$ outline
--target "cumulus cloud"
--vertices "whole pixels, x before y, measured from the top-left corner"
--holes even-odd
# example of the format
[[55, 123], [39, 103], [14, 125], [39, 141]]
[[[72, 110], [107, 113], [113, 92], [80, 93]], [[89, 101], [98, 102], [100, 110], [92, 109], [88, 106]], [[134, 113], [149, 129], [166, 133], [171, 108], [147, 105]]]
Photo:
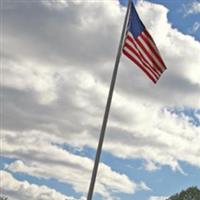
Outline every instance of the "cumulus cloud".
[[[13, 9], [4, 15], [4, 37], [3, 44], [7, 47], [3, 49], [4, 77], [2, 82], [4, 95], [3, 97], [6, 101], [3, 112], [5, 128], [22, 130], [27, 129], [38, 129], [53, 132], [64, 136], [65, 130], [69, 139], [75, 132], [82, 138], [85, 134], [96, 138], [97, 128], [100, 122], [105, 102], [111, 70], [111, 60], [117, 38], [119, 34], [119, 23], [124, 15], [124, 11], [117, 2], [107, 1], [93, 3], [82, 2], [77, 3], [69, 2], [65, 12], [56, 9], [48, 9], [38, 2], [29, 3], [14, 4]], [[132, 63], [122, 60], [116, 88], [116, 96], [113, 102], [111, 124], [117, 117], [117, 122], [129, 126], [143, 121], [143, 116], [141, 116], [141, 121], [136, 116], [145, 115], [154, 111], [159, 113], [161, 108], [170, 105], [186, 105], [194, 107], [199, 107], [199, 71], [198, 67], [199, 59], [198, 53], [200, 49], [200, 44], [191, 37], [183, 34], [172, 28], [167, 19], [167, 10], [164, 6], [156, 5], [141, 1], [137, 7], [148, 28], [153, 34], [169, 67], [163, 78], [156, 87], [148, 84], [149, 82], [137, 70], [132, 68]], [[93, 20], [96, 12], [103, 11], [103, 15], [107, 20], [100, 18]], [[155, 106], [155, 110], [143, 104]], [[59, 23], [55, 23], [57, 19], [62, 19]], [[150, 125], [155, 128], [153, 120]], [[166, 28], [160, 29], [161, 24]], [[78, 45], [80, 48], [72, 50]], [[90, 39], [86, 41], [88, 34]], [[134, 106], [141, 109], [133, 109]], [[86, 138], [85, 144], [89, 144]], [[72, 12], [77, 14], [71, 16]], [[95, 35], [99, 35], [98, 40]]]
[[[69, 1], [68, 6], [64, 9], [49, 9], [38, 2], [14, 4], [11, 11], [3, 13], [4, 19], [3, 30], [3, 46], [7, 47], [3, 49], [4, 66], [8, 66], [7, 62], [13, 61], [12, 68], [17, 65], [16, 69], [22, 66], [21, 72], [25, 68], [29, 77], [33, 72], [35, 78], [41, 79], [45, 74], [49, 76], [50, 72], [46, 73], [41, 71], [38, 75], [36, 68], [30, 72], [29, 68], [36, 65], [38, 69], [45, 67], [51, 70], [55, 67], [57, 76], [63, 71], [58, 68], [73, 69], [78, 75], [81, 70], [91, 74], [96, 80], [108, 85], [112, 69], [120, 33], [121, 26], [125, 10], [119, 6], [117, 1], [96, 1], [88, 2], [81, 1], [77, 3]], [[181, 103], [193, 106], [199, 106], [198, 96], [199, 92], [199, 72], [198, 68], [199, 58], [198, 53], [200, 48], [199, 42], [195, 41], [192, 37], [186, 36], [175, 29], [172, 29], [167, 17], [168, 10], [163, 6], [148, 3], [144, 1], [139, 3], [137, 7], [144, 22], [154, 37], [168, 68], [162, 79], [157, 87], [158, 94], [148, 92], [152, 87], [149, 83], [142, 75], [139, 70], [132, 67], [132, 63], [122, 60], [120, 65], [119, 82], [118, 86], [123, 92], [128, 93], [134, 89], [136, 96], [145, 97], [157, 101], [169, 103], [180, 104], [179, 99], [183, 99]], [[50, 99], [54, 99], [55, 95], [55, 86], [52, 84], [45, 90], [50, 92]], [[189, 99], [185, 97], [185, 91], [191, 95]], [[50, 82], [53, 80], [44, 79], [43, 82]], [[133, 78], [127, 78], [131, 73]], [[170, 95], [167, 95], [171, 86]], [[39, 85], [35, 81], [33, 85]], [[183, 49], [182, 43], [185, 44]]]
[[[55, 190], [43, 185], [40, 186], [35, 184], [32, 184], [26, 181], [19, 181], [13, 177], [14, 176], [10, 173], [2, 170], [1, 172], [0, 170], [1, 178], [1, 184], [0, 188], [1, 190], [1, 194], [4, 195], [10, 199], [8, 200], [25, 200], [29, 199], [36, 200], [56, 200], [54, 199], [61, 200], [79, 200], [72, 197], [67, 196], [60, 193]], [[82, 200], [84, 200], [84, 198], [79, 199]]]
[[166, 200], [167, 198], [168, 197], [158, 196], [152, 196], [152, 198], [151, 196], [149, 200]]
[[184, 6], [185, 14], [186, 15], [196, 14], [200, 13], [200, 2], [199, 1], [195, 1], [192, 3]]
[[41, 0], [42, 3], [46, 6], [50, 8], [56, 9], [55, 8], [59, 9], [63, 9], [67, 7], [68, 6], [68, 2], [65, 0]]
[[199, 32], [200, 27], [200, 23], [199, 22], [195, 22], [193, 25], [192, 30], [191, 28], [191, 33], [193, 33], [193, 34], [197, 32], [198, 30]]
[[[48, 134], [36, 131], [20, 133], [12, 132], [5, 131], [3, 135], [3, 143], [4, 147], [1, 154], [7, 157], [18, 159], [5, 168], [9, 170], [15, 172], [20, 172], [24, 173], [40, 178], [46, 178], [44, 179], [55, 178], [61, 182], [70, 184], [76, 192], [86, 193], [88, 188], [92, 167], [94, 162], [88, 158], [75, 155], [63, 149], [54, 143], [60, 144], [58, 143], [62, 144], [60, 139], [53, 137], [50, 138]], [[97, 176], [96, 192], [100, 194], [106, 198], [111, 196], [111, 192], [133, 193], [137, 190], [146, 190], [148, 187], [143, 183], [139, 183], [137, 184], [129, 179], [125, 174], [120, 174], [114, 171], [108, 166], [102, 163], [100, 165], [98, 177]]]
[[[177, 169], [181, 171], [178, 161], [184, 161], [188, 162], [193, 165], [200, 166], [199, 153], [200, 129], [195, 125], [191, 122], [193, 118], [177, 115], [179, 114], [172, 113], [167, 109], [163, 109], [156, 107], [148, 105], [143, 105], [143, 106], [138, 103], [134, 103], [120, 100], [121, 106], [118, 112], [127, 112], [127, 116], [130, 116], [128, 112], [137, 114], [137, 119], [129, 119], [128, 125], [124, 123], [118, 123], [118, 121], [112, 124], [111, 122], [108, 130], [107, 139], [105, 145], [105, 149], [112, 153], [116, 156], [120, 156], [124, 158], [129, 157], [145, 158], [147, 160], [147, 164], [146, 169], [153, 170], [159, 168], [160, 165], [170, 165], [173, 169]], [[128, 110], [123, 110], [125, 104], [127, 106]], [[193, 147], [191, 150], [191, 143], [192, 142]], [[132, 103], [132, 107], [128, 105]], [[183, 153], [186, 156], [182, 157]]]
[[[61, 181], [70, 183], [76, 191], [85, 192], [86, 184], [78, 184], [76, 174], [82, 175], [84, 170], [84, 181], [90, 176], [92, 163], [90, 159], [74, 155], [52, 144], [53, 140], [62, 145], [67, 144], [80, 148], [87, 146], [96, 149], [97, 142], [114, 61], [119, 39], [125, 8], [121, 6], [118, 1], [51, 1], [25, 1], [18, 3], [3, 0], [3, 8], [1, 13], [2, 21], [1, 53], [2, 59], [1, 99], [2, 105], [1, 113], [2, 119], [1, 125], [5, 132], [5, 139], [3, 144], [5, 156], [18, 159], [7, 168], [13, 171], [23, 171], [32, 175], [45, 178], [54, 177]], [[153, 36], [159, 48], [168, 68], [157, 85], [153, 85], [131, 62], [122, 56], [104, 145], [104, 150], [115, 156], [123, 158], [141, 158], [145, 160], [145, 170], [155, 170], [165, 165], [169, 165], [175, 170], [180, 170], [179, 161], [185, 161], [200, 168], [199, 151], [200, 131], [198, 126], [191, 122], [193, 118], [182, 116], [171, 112], [167, 109], [186, 105], [196, 111], [196, 119], [199, 119], [200, 95], [200, 56], [200, 43], [190, 36], [185, 35], [172, 27], [167, 17], [168, 11], [166, 7], [141, 1], [136, 5], [143, 21]], [[138, 186], [125, 175], [115, 172], [108, 166], [101, 164], [101, 169], [107, 177], [100, 177], [96, 191], [102, 195], [111, 195], [108, 190], [129, 193], [134, 192]], [[52, 170], [46, 163], [53, 165], [57, 169], [63, 167], [66, 180], [59, 174], [59, 170]], [[112, 184], [107, 185], [105, 180]], [[45, 172], [39, 170], [43, 168]], [[109, 179], [111, 174], [113, 179]], [[41, 148], [34, 145], [38, 144]], [[76, 164], [77, 168], [72, 167]]]

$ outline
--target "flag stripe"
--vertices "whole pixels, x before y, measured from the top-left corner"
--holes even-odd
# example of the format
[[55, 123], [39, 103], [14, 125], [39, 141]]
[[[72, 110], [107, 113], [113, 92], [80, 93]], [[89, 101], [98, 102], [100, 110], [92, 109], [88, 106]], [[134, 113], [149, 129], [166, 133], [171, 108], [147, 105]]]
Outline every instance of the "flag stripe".
[[147, 36], [146, 31], [144, 31], [141, 35], [141, 36], [146, 42], [149, 46], [151, 48], [152, 52], [154, 52], [155, 55], [165, 70], [165, 68], [166, 68], [164, 63], [156, 46], [154, 41], [152, 41], [152, 39]]
[[144, 30], [145, 36], [146, 34], [148, 38], [149, 38], [156, 48], [158, 52], [159, 52], [154, 40], [153, 39], [152, 37], [146, 29]]
[[145, 29], [143, 33], [149, 40], [156, 51], [160, 57], [162, 62], [165, 67], [166, 67], [161, 57], [158, 49], [155, 42], [152, 37], [146, 29]]
[[157, 78], [159, 78], [160, 74], [156, 71], [153, 70], [155, 69], [150, 66], [149, 65], [148, 63], [144, 62], [143, 58], [141, 56], [138, 51], [128, 39], [127, 39], [125, 44], [124, 47], [126, 47], [137, 56], [140, 60], [143, 66], [149, 71]]
[[131, 33], [129, 32], [127, 37], [128, 37], [129, 40], [135, 45], [138, 50], [139, 53], [140, 51], [140, 53], [143, 57], [149, 64], [151, 66], [157, 70], [158, 70], [158, 69], [154, 67], [154, 65], [147, 55], [146, 55], [140, 47], [136, 42]]
[[142, 54], [142, 56], [147, 63], [149, 63], [149, 65], [155, 70], [153, 71], [157, 71], [158, 73], [158, 70], [160, 75], [162, 72], [162, 70], [158, 67], [157, 67], [155, 62], [152, 61], [151, 57], [149, 57], [149, 53], [148, 55], [147, 51], [143, 51], [143, 50], [139, 44], [138, 44], [136, 40], [135, 41], [132, 35], [131, 37], [131, 33], [128, 33], [129, 39], [131, 39], [131, 40], [135, 45], [138, 50], [138, 53], [139, 51], [141, 56]]
[[[159, 75], [157, 74], [149, 67], [140, 60], [141, 64], [143, 67], [144, 68], [151, 74], [153, 75], [151, 76], [154, 76], [157, 80], [159, 77]], [[130, 48], [130, 46], [126, 44], [125, 46], [125, 48], [126, 46], [129, 51], [130, 52], [134, 54], [135, 54], [136, 57], [138, 57], [138, 53], [134, 52], [132, 48], [131, 46]]]
[[133, 3], [131, 3], [131, 8], [127, 30], [122, 50], [124, 54], [140, 68], [141, 68], [146, 75], [155, 83], [157, 82], [163, 72], [165, 71], [166, 67], [161, 57], [159, 52], [153, 39], [145, 27], [138, 15]]
[[136, 39], [136, 43], [141, 47], [143, 53], [144, 52], [147, 56], [153, 63], [156, 68], [161, 72], [163, 72], [162, 68], [161, 67], [159, 62], [158, 64], [157, 58], [156, 60], [155, 56], [151, 51], [145, 42], [145, 40], [144, 42], [140, 36]]
[[142, 67], [142, 65], [139, 65], [141, 64], [137, 62], [139, 61], [135, 60], [135, 57], [132, 57], [129, 53], [131, 52], [128, 53], [126, 50], [128, 49], [123, 49], [123, 53], [131, 60], [146, 74], [155, 84], [157, 81], [157, 79], [152, 76], [149, 72]]
[[159, 76], [161, 74], [160, 71], [155, 68], [154, 67], [152, 64], [152, 62], [149, 62], [142, 54], [138, 49], [136, 44], [132, 37], [129, 35], [127, 35], [126, 43], [130, 44], [138, 53], [138, 55], [143, 63], [153, 70], [155, 73], [156, 74]]
[[143, 66], [135, 57], [126, 47], [123, 49], [123, 53], [131, 60], [144, 71], [145, 74], [155, 83], [156, 83], [158, 79], [157, 79], [150, 74]]
[[147, 31], [146, 31], [142, 33], [141, 36], [146, 43], [147, 43], [151, 50], [155, 55], [156, 57], [159, 61], [161, 65], [163, 70], [167, 69], [166, 68], [166, 67], [163, 61], [157, 48], [158, 47], [156, 47], [154, 42], [151, 41], [153, 40], [149, 38], [147, 33]]

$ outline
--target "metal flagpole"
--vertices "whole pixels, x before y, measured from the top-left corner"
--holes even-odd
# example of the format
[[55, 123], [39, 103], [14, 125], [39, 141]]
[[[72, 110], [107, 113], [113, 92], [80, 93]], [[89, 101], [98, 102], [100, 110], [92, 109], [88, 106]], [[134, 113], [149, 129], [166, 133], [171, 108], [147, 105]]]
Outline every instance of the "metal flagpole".
[[124, 39], [125, 32], [127, 28], [127, 26], [130, 10], [131, 4], [131, 0], [128, 0], [128, 5], [126, 13], [122, 31], [119, 45], [115, 63], [113, 72], [112, 79], [110, 84], [110, 88], [107, 100], [103, 121], [101, 129], [99, 141], [97, 150], [96, 155], [95, 161], [92, 174], [90, 185], [88, 193], [87, 200], [92, 200], [92, 197], [95, 183], [98, 167], [103, 143], [105, 132], [106, 127], [111, 104], [113, 93], [115, 83], [118, 69], [119, 62], [120, 60], [122, 47]]

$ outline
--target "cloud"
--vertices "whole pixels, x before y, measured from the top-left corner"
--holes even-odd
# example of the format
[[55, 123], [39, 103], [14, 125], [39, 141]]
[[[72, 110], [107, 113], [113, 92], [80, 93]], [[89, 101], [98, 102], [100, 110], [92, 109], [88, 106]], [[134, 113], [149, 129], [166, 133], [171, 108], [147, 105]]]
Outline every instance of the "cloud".
[[66, 0], [41, 0], [42, 3], [46, 6], [51, 9], [56, 9], [54, 8], [59, 9], [63, 9], [69, 6], [68, 5], [68, 4]]
[[[13, 177], [14, 176], [10, 173], [2, 170], [1, 172], [0, 170], [1, 178], [1, 194], [6, 196], [10, 200], [25, 200], [29, 199], [36, 200], [56, 200], [54, 199], [61, 200], [79, 200], [72, 197], [66, 196], [60, 193], [55, 190], [43, 185], [40, 186], [35, 184], [32, 184], [26, 181], [19, 181]], [[84, 200], [82, 197], [80, 200]]]
[[200, 13], [200, 2], [196, 1], [193, 2], [193, 3], [186, 5], [184, 5], [185, 15], [188, 16], [186, 15], [196, 14]]
[[158, 196], [152, 196], [152, 198], [151, 196], [149, 200], [166, 200], [167, 198], [168, 197]]
[[37, 68], [30, 62], [25, 63], [23, 67], [22, 64], [10, 61], [4, 61], [6, 62], [4, 66], [8, 66], [5, 69], [3, 66], [2, 73], [3, 71], [3, 76], [0, 82], [2, 86], [4, 86], [10, 88], [18, 89], [19, 91], [23, 91], [27, 90], [35, 92], [37, 94], [37, 98], [39, 102], [43, 104], [47, 104], [57, 99], [56, 89], [55, 80], [56, 82], [55, 72], [47, 68], [43, 68], [39, 66]]
[[144, 182], [140, 182], [140, 184], [138, 186], [138, 190], [151, 191], [151, 187], [150, 189]]
[[[139, 106], [138, 102], [134, 104], [135, 103], [124, 101], [120, 101], [121, 105], [121, 109], [117, 112], [120, 113], [127, 112], [127, 116], [130, 116], [128, 112], [137, 114], [137, 119], [134, 118], [128, 122], [128, 127], [124, 122], [122, 126], [118, 121], [111, 125], [111, 122], [106, 136], [105, 149], [110, 152], [116, 156], [124, 158], [143, 158], [147, 160], [147, 164], [146, 169], [153, 170], [158, 168], [162, 165], [170, 165], [174, 170], [176, 169], [181, 171], [178, 161], [185, 161], [193, 165], [200, 166], [200, 161], [198, 157], [199, 148], [198, 143], [200, 140], [199, 135], [200, 131], [198, 127], [191, 122], [192, 117], [181, 116], [177, 114], [172, 113], [166, 109], [162, 110], [159, 108], [148, 105], [144, 106]], [[128, 111], [123, 110], [124, 106], [122, 105], [126, 105], [129, 109]], [[193, 146], [192, 150], [190, 147], [192, 142]], [[132, 103], [132, 107], [128, 105]], [[184, 154], [184, 158], [181, 156]], [[140, 112], [136, 110], [140, 110]]]
[[[88, 187], [93, 164], [93, 161], [86, 157], [82, 157], [71, 153], [61, 148], [54, 143], [60, 143], [62, 144], [60, 139], [53, 137], [49, 137], [49, 135], [38, 131], [15, 133], [17, 132], [11, 132], [5, 131], [3, 135], [3, 144], [5, 148], [3, 148], [2, 153], [3, 156], [18, 159], [7, 166], [6, 165], [6, 169], [15, 172], [20, 172], [28, 174], [39, 178], [43, 178], [47, 179], [54, 178], [61, 182], [70, 184], [76, 192], [86, 194]], [[139, 183], [137, 184], [129, 179], [125, 174], [121, 174], [114, 171], [108, 166], [102, 163], [101, 162], [99, 169], [96, 186], [96, 192], [106, 198], [111, 196], [112, 192], [116, 193], [120, 192], [125, 193], [133, 193], [137, 190], [146, 190], [147, 186], [143, 183]]]
[[195, 33], [200, 29], [200, 23], [199, 22], [195, 22], [193, 25], [191, 32], [192, 33], [194, 34]]
[[[91, 171], [92, 161], [87, 158], [75, 155], [60, 148], [51, 142], [55, 141], [61, 145], [66, 144], [81, 148], [88, 146], [96, 149], [97, 142], [106, 100], [108, 89], [125, 12], [125, 8], [120, 5], [118, 1], [62, 1], [36, 1], [16, 3], [5, 0], [1, 14], [3, 18], [1, 47], [2, 63], [1, 95], [2, 107], [1, 111], [2, 121], [1, 127], [5, 130], [5, 155], [19, 160], [10, 165], [9, 169], [28, 173], [43, 178], [55, 177], [60, 181], [69, 182], [76, 191], [84, 192], [87, 185], [86, 181], [82, 184], [78, 183], [76, 174], [85, 176], [84, 180], [88, 180]], [[184, 161], [200, 168], [199, 151], [200, 131], [198, 126], [192, 122], [192, 117], [183, 116], [170, 112], [167, 108], [187, 107], [196, 111], [196, 118], [199, 118], [200, 94], [200, 56], [200, 43], [191, 36], [186, 35], [173, 28], [167, 17], [168, 9], [163, 6], [154, 4], [141, 0], [136, 6], [144, 23], [153, 36], [159, 48], [168, 68], [157, 85], [153, 85], [131, 62], [122, 56], [110, 113], [104, 146], [104, 150], [117, 157], [134, 159], [138, 158], [146, 160], [144, 168], [151, 171], [158, 169], [165, 165], [169, 165], [172, 169], [182, 171], [178, 161]], [[133, 193], [138, 186], [125, 175], [113, 171], [109, 166], [101, 164], [101, 168], [107, 176], [99, 177], [98, 193], [105, 196], [116, 192]], [[57, 169], [63, 168], [66, 179], [61, 175], [59, 170], [52, 170], [49, 163]], [[77, 168], [71, 167], [76, 164]]]
[[[32, 7], [27, 3], [14, 4], [12, 12], [5, 14], [4, 41], [6, 47], [3, 51], [4, 58], [3, 79], [2, 83], [4, 96], [3, 116], [5, 129], [22, 131], [35, 129], [55, 134], [64, 139], [64, 142], [78, 146], [88, 145], [94, 148], [96, 147], [96, 140], [104, 108], [108, 87], [111, 62], [112, 55], [117, 42], [119, 27], [118, 21], [122, 21], [124, 11], [117, 2], [107, 1], [89, 4], [81, 2], [77, 4], [69, 3], [65, 9], [69, 12], [64, 12], [53, 7], [49, 9], [42, 4], [34, 2]], [[199, 68], [198, 70], [200, 44], [191, 37], [183, 34], [172, 28], [167, 18], [167, 11], [166, 7], [145, 2], [140, 2], [137, 7], [143, 20], [154, 37], [169, 67], [163, 78], [156, 87], [148, 84], [148, 80], [125, 59], [122, 59], [112, 106], [108, 132], [108, 142], [111, 134], [122, 147], [128, 145], [126, 149], [119, 152], [109, 141], [105, 148], [116, 156], [129, 157], [141, 157], [160, 164], [168, 164], [176, 168], [178, 157], [171, 153], [174, 147], [168, 144], [166, 139], [170, 138], [175, 142], [180, 132], [184, 132], [184, 126], [188, 127], [188, 132], [199, 132], [198, 128], [190, 124], [185, 119], [174, 117], [168, 112], [161, 112], [165, 107], [183, 105], [199, 108], [200, 103], [199, 98]], [[92, 20], [96, 10], [104, 12], [103, 19]], [[70, 37], [82, 48], [87, 49], [81, 53], [79, 49], [73, 52], [74, 46]], [[141, 145], [141, 147], [146, 146], [150, 149], [142, 153], [138, 144], [136, 149], [132, 146], [133, 142]], [[167, 149], [164, 155], [158, 157], [162, 148]], [[187, 161], [198, 166], [198, 158], [195, 162], [188, 158]], [[190, 141], [181, 140], [185, 144], [189, 145]], [[90, 40], [86, 42], [87, 35], [91, 35]], [[116, 15], [111, 14], [110, 10], [116, 11]], [[55, 23], [57, 19], [62, 19], [59, 23]], [[22, 48], [19, 55], [18, 47]], [[75, 12], [75, 16], [68, 14]], [[184, 124], [177, 127], [177, 123]], [[167, 127], [172, 124], [171, 130]], [[161, 137], [162, 134], [163, 139], [155, 139]], [[155, 154], [150, 156], [151, 151]], [[105, 45], [103, 50], [101, 44]], [[95, 35], [99, 35], [98, 40]], [[60, 29], [56, 28], [59, 24]], [[166, 28], [160, 29], [161, 26]]]
[[[68, 2], [68, 6], [64, 9], [56, 9], [56, 4], [60, 4], [61, 1], [44, 1], [55, 6], [49, 9], [38, 1], [34, 2], [13, 3], [13, 10], [9, 13], [3, 13], [5, 21], [3, 25], [4, 29], [4, 35], [3, 33], [5, 47], [4, 53], [14, 56], [21, 61], [28, 60], [34, 61], [44, 66], [64, 67], [72, 65], [73, 68], [77, 66], [92, 69], [91, 65], [97, 65], [105, 62], [110, 59], [114, 50], [115, 44], [119, 31], [120, 23], [113, 23], [115, 20], [121, 23], [123, 15], [117, 1], [104, 1], [100, 2], [92, 1], [88, 2], [80, 1], [80, 3]], [[112, 30], [112, 34], [108, 35], [107, 32], [108, 28]], [[12, 34], [13, 30], [16, 34]], [[113, 41], [113, 35], [115, 36]]]

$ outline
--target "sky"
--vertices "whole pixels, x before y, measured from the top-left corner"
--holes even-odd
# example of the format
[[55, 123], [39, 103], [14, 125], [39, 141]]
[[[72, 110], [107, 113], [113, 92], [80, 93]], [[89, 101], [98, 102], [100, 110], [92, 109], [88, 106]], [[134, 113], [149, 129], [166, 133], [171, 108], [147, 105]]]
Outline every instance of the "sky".
[[[2, 196], [7, 196], [9, 200], [85, 200], [87, 195], [103, 116], [109, 87], [127, 4], [127, 0], [36, 0], [32, 1], [20, 0], [1, 0], [1, 35], [0, 39], [1, 63], [0, 93], [1, 103], [1, 120], [0, 190]], [[154, 84], [144, 75], [142, 71], [123, 55], [121, 58], [98, 172], [93, 199], [98, 200], [164, 200], [171, 195], [191, 186], [196, 186], [200, 188], [200, 58], [200, 0], [133, 0], [140, 17], [157, 44], [167, 68], [158, 83]]]

